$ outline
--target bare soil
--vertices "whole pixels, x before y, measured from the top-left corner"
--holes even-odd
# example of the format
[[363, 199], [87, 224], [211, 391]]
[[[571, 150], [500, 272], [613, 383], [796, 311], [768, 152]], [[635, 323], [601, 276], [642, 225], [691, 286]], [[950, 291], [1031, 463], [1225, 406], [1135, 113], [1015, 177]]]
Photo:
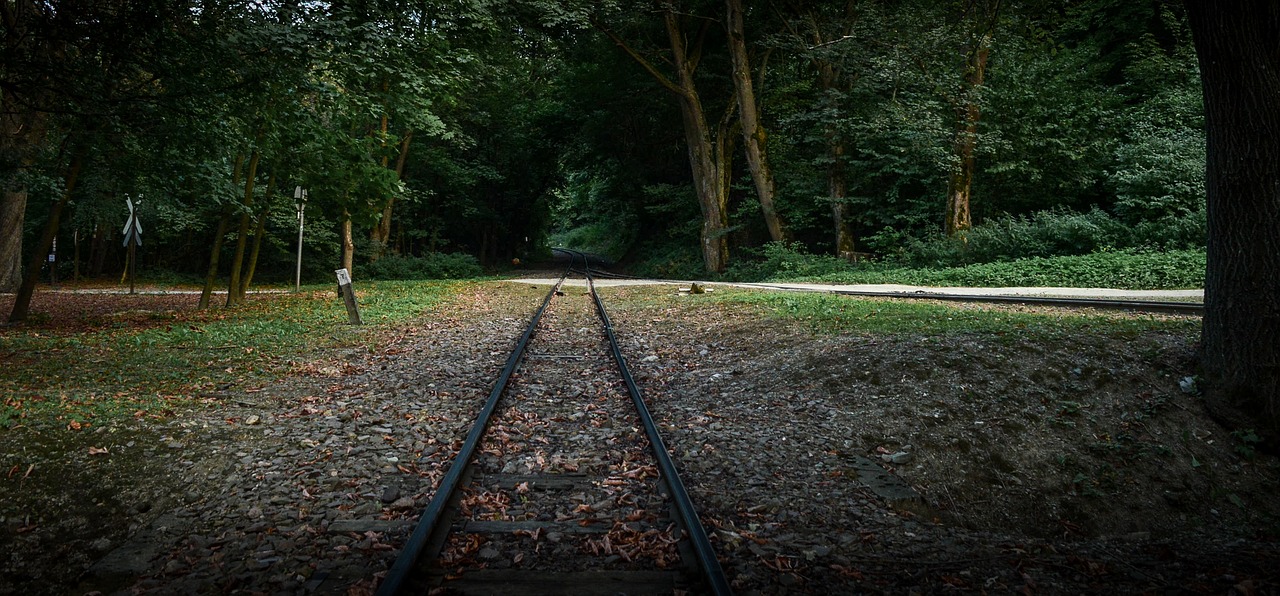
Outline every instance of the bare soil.
[[[670, 286], [602, 289], [620, 339], [739, 593], [1084, 593], [1278, 593], [1280, 560], [1280, 460], [1255, 450], [1247, 435], [1222, 428], [1179, 382], [1195, 374], [1194, 337], [1175, 333], [1077, 337], [1046, 343], [1033, 338], [977, 333], [940, 335], [817, 333], [804, 323], [773, 318], [754, 308], [678, 296]], [[32, 427], [0, 429], [0, 593], [153, 592], [362, 593], [387, 564], [401, 535], [391, 531], [344, 537], [324, 533], [326, 501], [396, 519], [413, 516], [413, 507], [375, 502], [397, 467], [381, 459], [329, 488], [321, 481], [343, 468], [341, 459], [316, 465], [313, 451], [327, 445], [331, 455], [365, 438], [425, 468], [440, 469], [476, 398], [494, 378], [504, 349], [542, 290], [493, 282], [451, 302], [409, 328], [385, 329], [372, 347], [298, 367], [298, 375], [267, 388], [231, 388], [237, 399], [182, 411], [169, 418], [125, 421], [84, 432]], [[77, 295], [72, 300], [41, 293], [33, 328], [52, 335], [153, 320], [147, 312], [190, 309], [190, 297]], [[855, 461], [874, 460], [913, 487], [918, 498], [885, 500], [858, 483]], [[91, 566], [128, 548], [140, 549], [135, 576], [81, 584]], [[405, 398], [433, 412], [434, 436], [400, 439], [396, 421], [419, 414], [394, 410]], [[324, 578], [314, 574], [332, 553], [362, 557]], [[431, 490], [404, 487], [420, 506]], [[287, 471], [296, 459], [308, 464], [302, 477]], [[0, 365], [8, 355], [0, 328]]]

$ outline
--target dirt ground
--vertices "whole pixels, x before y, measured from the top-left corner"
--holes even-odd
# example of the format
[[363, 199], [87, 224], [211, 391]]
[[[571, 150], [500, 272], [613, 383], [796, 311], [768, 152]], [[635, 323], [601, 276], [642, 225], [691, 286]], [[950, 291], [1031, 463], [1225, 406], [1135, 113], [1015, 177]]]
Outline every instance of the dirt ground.
[[[822, 593], [824, 584], [855, 592], [1108, 592], [1277, 593], [1280, 460], [1256, 450], [1248, 434], [1225, 429], [1208, 417], [1193, 386], [1183, 381], [1195, 373], [1194, 336], [1155, 332], [1113, 337], [1075, 337], [1049, 345], [1026, 338], [983, 334], [919, 335], [816, 334], [802, 323], [769, 318], [745, 306], [711, 306], [661, 286], [605, 289], [619, 335], [679, 460], [687, 461], [694, 495], [702, 494], [721, 543], [750, 558], [737, 571], [754, 593]], [[0, 549], [1, 593], [65, 590], [80, 573], [164, 512], [209, 499], [191, 478], [231, 474], [230, 455], [200, 452], [199, 445], [235, 440], [234, 428], [213, 423], [226, 415], [195, 412], [168, 419], [117, 425], [85, 434], [26, 428], [0, 430]], [[192, 296], [39, 295], [28, 331], [69, 334], [127, 320], [146, 325], [149, 311], [192, 308]], [[894, 523], [866, 521], [861, 535], [855, 523], [867, 505], [827, 486], [848, 484], [850, 457], [874, 460], [912, 486], [919, 498], [877, 504]], [[928, 536], [930, 569], [909, 579], [865, 581], [851, 568], [864, 556], [915, 559], [921, 536]], [[1018, 564], [1019, 583], [981, 581], [979, 569], [951, 572], [947, 565], [991, 553], [997, 567], [1041, 555], [1040, 566]], [[851, 538], [818, 548], [793, 536], [825, 529]], [[366, 364], [316, 363], [326, 383]], [[464, 309], [476, 304], [464, 300], [434, 315], [439, 319], [468, 325]], [[104, 432], [121, 448], [107, 460], [95, 460], [88, 447], [102, 443]], [[808, 568], [775, 569], [776, 555]], [[487, 291], [501, 297], [513, 284], [492, 284]], [[834, 547], [834, 563], [813, 564]], [[8, 357], [0, 327], [0, 364]], [[1097, 554], [1104, 550], [1121, 553], [1115, 561]], [[39, 474], [24, 465], [39, 460]], [[292, 384], [305, 393], [306, 378]]]

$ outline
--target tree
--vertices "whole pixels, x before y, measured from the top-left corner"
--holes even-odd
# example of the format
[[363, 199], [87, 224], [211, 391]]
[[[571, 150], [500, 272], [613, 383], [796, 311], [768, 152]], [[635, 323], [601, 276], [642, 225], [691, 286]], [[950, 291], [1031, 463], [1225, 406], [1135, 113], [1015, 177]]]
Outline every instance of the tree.
[[789, 236], [775, 206], [776, 186], [767, 151], [767, 134], [762, 122], [753, 82], [753, 75], [746, 46], [744, 26], [744, 12], [742, 0], [727, 0], [727, 28], [732, 70], [732, 76], [738, 107], [739, 118], [747, 161], [768, 230], [773, 241], [787, 241]]
[[981, 95], [993, 36], [998, 20], [1000, 0], [965, 0], [960, 19], [964, 25], [963, 44], [964, 64], [960, 87], [953, 100], [958, 124], [954, 144], [955, 165], [949, 178], [948, 186], [945, 231], [948, 236], [962, 235], [972, 227], [971, 193], [976, 165], [975, 153], [978, 140], [978, 126], [981, 116]]
[[61, 44], [52, 34], [53, 11], [50, 7], [31, 0], [0, 3], [0, 29], [3, 33], [3, 59], [0, 63], [0, 292], [16, 292], [22, 282], [22, 240], [28, 194], [26, 175], [35, 164], [48, 122], [49, 82], [43, 73], [50, 72], [52, 56]]
[[1280, 110], [1276, 110], [1280, 91], [1280, 46], [1274, 41], [1280, 34], [1280, 5], [1266, 0], [1225, 2], [1185, 0], [1202, 75], [1206, 123], [1207, 167], [1206, 181], [1209, 235], [1205, 295], [1205, 311], [1201, 346], [1207, 404], [1214, 413], [1237, 427], [1256, 428], [1274, 448], [1280, 446], [1280, 313]]
[[[727, 109], [715, 129], [710, 126], [695, 77], [713, 20], [689, 17], [678, 13], [674, 3], [663, 3], [660, 15], [670, 54], [668, 61], [675, 70], [674, 80], [607, 26], [597, 23], [597, 27], [661, 85], [675, 97], [680, 108], [691, 171], [702, 216], [701, 249], [705, 269], [710, 272], [722, 272], [728, 263], [728, 218], [727, 213], [732, 147], [729, 133], [732, 111]], [[692, 45], [683, 20], [691, 20], [696, 26]]]

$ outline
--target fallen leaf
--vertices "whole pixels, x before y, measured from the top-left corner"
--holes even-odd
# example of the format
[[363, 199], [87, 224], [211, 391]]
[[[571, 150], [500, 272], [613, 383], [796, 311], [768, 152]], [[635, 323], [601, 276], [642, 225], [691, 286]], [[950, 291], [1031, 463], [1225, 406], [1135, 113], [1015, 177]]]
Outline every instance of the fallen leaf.
[[108, 448], [104, 447], [94, 447], [90, 446], [88, 449], [88, 455], [94, 455], [109, 454]]

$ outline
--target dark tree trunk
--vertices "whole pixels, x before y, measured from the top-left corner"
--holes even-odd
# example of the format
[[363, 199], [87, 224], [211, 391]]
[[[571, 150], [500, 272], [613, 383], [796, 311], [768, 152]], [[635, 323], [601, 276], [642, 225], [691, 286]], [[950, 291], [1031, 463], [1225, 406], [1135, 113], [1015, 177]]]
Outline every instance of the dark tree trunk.
[[949, 177], [947, 213], [945, 229], [947, 236], [955, 236], [965, 233], [972, 227], [971, 204], [971, 192], [976, 166], [975, 154], [981, 110], [977, 95], [978, 89], [982, 86], [989, 52], [990, 36], [984, 36], [978, 39], [968, 56], [959, 105], [957, 107], [958, 129], [954, 143], [954, 152], [958, 162], [957, 168]]
[[830, 143], [828, 149], [832, 162], [828, 175], [829, 197], [831, 204], [833, 223], [836, 234], [836, 253], [838, 257], [853, 262], [856, 258], [854, 236], [846, 217], [848, 206], [846, 202], [847, 196], [847, 187], [842, 163], [845, 152], [843, 143], [833, 139]]
[[767, 132], [761, 121], [752, 79], [752, 74], [745, 40], [743, 7], [741, 0], [727, 0], [729, 46], [732, 65], [732, 73], [747, 162], [756, 189], [762, 212], [771, 240], [779, 242], [789, 240], [786, 227], [775, 206], [776, 186], [767, 151]]
[[276, 173], [278, 169], [278, 163], [272, 166], [263, 202], [263, 207], [258, 216], [253, 237], [253, 244], [248, 256], [247, 269], [243, 275], [239, 289], [240, 301], [244, 301], [255, 273], [261, 247], [265, 234], [265, 224], [271, 213], [274, 192], [276, 188]]
[[8, 293], [17, 291], [22, 284], [22, 245], [27, 193], [26, 188], [5, 188], [0, 193], [0, 231], [0, 269], [0, 292]]
[[108, 232], [106, 227], [100, 223], [95, 225], [94, 232], [90, 244], [89, 271], [88, 273], [90, 277], [101, 277], [105, 268], [105, 262], [107, 250], [107, 238]]
[[1206, 119], [1207, 165], [1208, 253], [1205, 293], [1205, 309], [1201, 350], [1207, 404], [1212, 412], [1230, 425], [1256, 429], [1274, 449], [1280, 446], [1280, 108], [1280, 43], [1280, 4], [1267, 0], [1248, 2], [1213, 2], [1206, 0], [1185, 1], [1201, 69]]
[[[82, 163], [82, 159], [78, 153], [73, 160], [65, 180], [64, 191], [58, 202], [53, 205], [44, 231], [27, 267], [27, 272], [17, 293], [9, 318], [10, 323], [20, 322], [26, 319], [45, 255], [49, 253], [57, 233], [62, 212], [69, 201], [77, 182]], [[56, 266], [55, 262], [50, 266]]]
[[[373, 245], [372, 261], [380, 258], [390, 245], [392, 216], [396, 197], [391, 195], [383, 207], [381, 216], [378, 222], [371, 231], [371, 238]], [[414, 131], [408, 130], [401, 141], [395, 169], [397, 180], [403, 180], [408, 153]], [[387, 166], [387, 159], [384, 157], [383, 166]]]
[[203, 310], [210, 307], [213, 285], [216, 280], [224, 238], [230, 225], [231, 212], [228, 207], [223, 213], [216, 229], [210, 254], [210, 260], [205, 282], [198, 305], [198, 309]]
[[231, 264], [230, 277], [226, 303], [228, 307], [236, 305], [243, 301], [243, 297], [240, 293], [241, 280], [250, 222], [254, 200], [254, 190], [258, 165], [260, 160], [260, 151], [255, 149], [252, 154], [247, 171], [240, 219], [237, 231], [236, 249]]
[[728, 218], [727, 209], [730, 175], [730, 140], [726, 139], [728, 127], [725, 121], [732, 116], [728, 110], [717, 129], [713, 130], [708, 122], [694, 76], [701, 57], [701, 38], [709, 21], [703, 23], [704, 29], [692, 48], [688, 47], [685, 34], [680, 25], [680, 17], [669, 6], [662, 16], [671, 50], [670, 61], [677, 77], [673, 81], [611, 31], [601, 26], [601, 31], [607, 35], [665, 88], [676, 96], [680, 108], [694, 186], [702, 215], [701, 247], [706, 271], [723, 273], [728, 261]]

